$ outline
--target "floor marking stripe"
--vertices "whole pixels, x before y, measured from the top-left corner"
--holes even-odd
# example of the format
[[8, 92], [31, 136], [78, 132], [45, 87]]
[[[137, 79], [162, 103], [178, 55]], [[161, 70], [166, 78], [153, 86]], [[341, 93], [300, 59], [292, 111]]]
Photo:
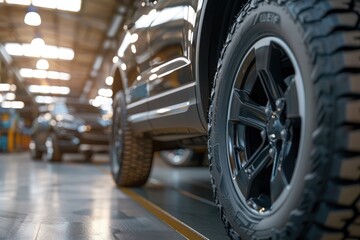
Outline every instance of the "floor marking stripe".
[[128, 188], [120, 188], [121, 192], [122, 191], [135, 201], [138, 203], [158, 218], [185, 237], [185, 238], [193, 240], [202, 240], [209, 239], [204, 236], [184, 223], [174, 217], [167, 212], [152, 203]]
[[[196, 240], [209, 240], [204, 236], [184, 223], [177, 219], [167, 212], [162, 209], [141, 196], [129, 188], [120, 188], [121, 191], [127, 195], [133, 200], [139, 204], [155, 216], [161, 220], [187, 239]], [[109, 175], [110, 171], [108, 169], [101, 166], [99, 166], [100, 171]]]
[[167, 186], [163, 184], [158, 180], [154, 178], [151, 178], [149, 182], [154, 185], [156, 186], [160, 186], [166, 188], [172, 189], [172, 190], [176, 191], [185, 196], [201, 202], [209, 205], [214, 207], [218, 207], [217, 206], [213, 201], [210, 201], [206, 199], [196, 195], [190, 192], [184, 190], [169, 186]]

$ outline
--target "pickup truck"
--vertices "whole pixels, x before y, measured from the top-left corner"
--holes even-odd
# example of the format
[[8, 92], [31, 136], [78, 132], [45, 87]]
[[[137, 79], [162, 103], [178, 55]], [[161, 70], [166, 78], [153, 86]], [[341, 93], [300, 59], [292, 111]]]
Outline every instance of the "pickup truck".
[[136, 0], [131, 3], [126, 15], [126, 22], [112, 70], [114, 81], [113, 115], [111, 139], [111, 168], [113, 179], [118, 186], [133, 187], [145, 184], [149, 176], [154, 151], [187, 148], [191, 149], [208, 148], [210, 177], [216, 204], [228, 235], [232, 239], [360, 239], [359, 215], [360, 133], [360, 1], [353, 0]]

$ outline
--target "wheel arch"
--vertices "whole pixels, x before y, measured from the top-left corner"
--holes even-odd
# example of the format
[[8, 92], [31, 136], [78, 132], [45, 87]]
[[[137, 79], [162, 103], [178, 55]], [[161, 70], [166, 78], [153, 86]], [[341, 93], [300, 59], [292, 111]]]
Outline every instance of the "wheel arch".
[[114, 99], [115, 94], [119, 91], [124, 89], [122, 80], [120, 72], [120, 69], [117, 67], [115, 67], [114, 71], [112, 75], [113, 75], [113, 86], [112, 84], [113, 97]]
[[195, 77], [197, 84], [196, 92], [200, 118], [205, 127], [207, 124], [207, 113], [209, 105], [210, 94], [219, 56], [223, 47], [223, 44], [226, 39], [228, 32], [241, 8], [247, 3], [247, 0], [232, 1], [230, 0], [221, 0], [213, 1], [207, 0], [204, 4], [202, 14], [201, 12], [200, 21], [196, 43], [196, 55], [195, 59], [196, 67]]

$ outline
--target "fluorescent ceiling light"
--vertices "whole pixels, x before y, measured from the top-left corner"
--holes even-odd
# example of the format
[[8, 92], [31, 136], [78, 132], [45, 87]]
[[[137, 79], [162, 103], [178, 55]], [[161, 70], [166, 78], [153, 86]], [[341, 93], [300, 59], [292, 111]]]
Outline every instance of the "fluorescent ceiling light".
[[114, 92], [110, 89], [101, 88], [98, 90], [98, 94], [101, 96], [106, 97], [110, 97], [108, 98], [112, 97], [113, 93]]
[[24, 102], [20, 101], [4, 101], [1, 103], [1, 107], [4, 108], [20, 109], [24, 108], [25, 104], [24, 106]]
[[10, 92], [8, 93], [6, 93], [5, 98], [6, 100], [11, 101], [15, 100], [16, 96], [14, 93]]
[[[28, 44], [10, 43], [6, 43], [5, 45], [5, 49], [8, 54], [14, 56], [38, 57], [53, 59], [68, 60], [73, 60], [75, 55], [73, 49], [69, 48], [53, 46], [54, 45], [46, 45], [42, 47], [40, 46], [42, 45], [36, 45], [41, 42], [39, 42], [35, 44]], [[34, 46], [38, 46], [39, 47], [34, 47]]]
[[81, 8], [81, 0], [57, 0], [57, 9], [62, 10], [72, 11], [75, 12], [79, 12]]
[[36, 96], [35, 99], [36, 102], [39, 103], [45, 104], [49, 104], [54, 102], [54, 98], [50, 96]]
[[10, 84], [4, 83], [0, 83], [0, 91], [10, 91]]
[[51, 0], [32, 0], [33, 5], [39, 7], [49, 8], [52, 9], [56, 9], [57, 5], [57, 1]]
[[17, 43], [7, 43], [9, 44], [5, 44], [5, 49], [8, 54], [14, 56], [23, 56], [24, 54], [22, 45]]
[[[25, 5], [29, 6], [32, 3], [33, 6], [46, 8], [63, 10], [66, 11], [79, 12], [81, 9], [81, 0], [31, 0], [7, 0], [5, 1], [9, 4]], [[1, 2], [3, 2], [3, 0], [0, 1]]]
[[96, 98], [94, 99], [90, 99], [89, 103], [94, 106], [97, 107], [99, 107], [103, 105], [110, 105], [110, 107], [113, 101], [112, 98], [105, 97], [101, 96], [96, 96]]
[[16, 85], [12, 84], [4, 83], [0, 83], [0, 91], [5, 92], [12, 91], [16, 91]]
[[49, 71], [37, 69], [35, 69], [23, 68], [19, 70], [20, 75], [24, 78], [33, 78], [48, 79], [63, 80], [67, 81], [71, 79], [71, 75], [69, 73], [53, 71]]
[[5, 1], [9, 4], [26, 5], [30, 5], [31, 4], [31, 0], [7, 0]]
[[29, 89], [30, 92], [34, 93], [51, 94], [59, 94], [66, 95], [70, 93], [70, 89], [69, 87], [59, 86], [55, 86], [37, 85], [30, 85], [28, 89]]

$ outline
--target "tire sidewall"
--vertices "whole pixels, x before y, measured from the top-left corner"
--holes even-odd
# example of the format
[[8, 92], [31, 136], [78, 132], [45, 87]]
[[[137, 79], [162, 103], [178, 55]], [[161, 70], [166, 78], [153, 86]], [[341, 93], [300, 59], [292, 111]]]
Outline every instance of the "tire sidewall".
[[[304, 190], [304, 178], [310, 172], [311, 164], [310, 159], [310, 154], [313, 148], [312, 141], [312, 132], [315, 127], [314, 116], [315, 109], [314, 102], [314, 88], [311, 78], [312, 66], [308, 48], [304, 43], [302, 28], [294, 21], [287, 11], [286, 6], [282, 7], [275, 4], [260, 3], [258, 8], [248, 13], [243, 22], [239, 25], [234, 34], [224, 53], [221, 68], [216, 77], [216, 84], [211, 121], [210, 150], [212, 155], [213, 163], [212, 174], [215, 180], [217, 197], [224, 209], [227, 219], [236, 232], [246, 239], [252, 237], [259, 238], [270, 237], [271, 232], [279, 230], [285, 226], [292, 211], [297, 208], [301, 201], [302, 194]], [[222, 156], [228, 156], [226, 119], [232, 89], [236, 75], [242, 60], [245, 56], [251, 46], [260, 39], [268, 36], [278, 37], [288, 45], [294, 55], [299, 66], [303, 81], [303, 85], [305, 92], [305, 98], [300, 101], [304, 102], [306, 114], [306, 119], [302, 119], [303, 126], [307, 126], [306, 131], [302, 131], [301, 142], [301, 153], [300, 151], [291, 184], [288, 197], [283, 202], [282, 207], [277, 209], [270, 214], [265, 216], [261, 216], [250, 211], [250, 210], [238, 196], [233, 184], [228, 164], [227, 157]], [[270, 20], [263, 22], [259, 21], [260, 16], [266, 14], [279, 16], [279, 21]]]
[[[126, 122], [126, 115], [125, 111], [126, 109], [124, 92], [120, 91], [118, 92], [117, 92], [114, 98], [113, 111], [113, 117], [111, 142], [110, 155], [111, 159], [110, 160], [110, 164], [112, 176], [115, 182], [118, 183], [120, 178], [122, 166], [123, 150], [122, 151], [120, 155], [117, 152], [115, 145], [115, 141], [116, 135], [119, 130], [119, 128], [123, 128], [125, 126]], [[114, 161], [116, 161], [118, 165], [118, 170], [116, 170], [114, 165]], [[122, 139], [122, 144], [124, 144], [124, 139]], [[122, 145], [122, 149], [124, 148]], [[124, 137], [123, 135], [122, 138]]]
[[50, 133], [48, 138], [52, 143], [53, 153], [52, 151], [51, 156], [48, 151], [48, 149], [46, 155], [47, 161], [49, 161], [56, 162], [61, 161], [62, 154], [59, 147], [57, 136], [53, 131], [52, 133]]

